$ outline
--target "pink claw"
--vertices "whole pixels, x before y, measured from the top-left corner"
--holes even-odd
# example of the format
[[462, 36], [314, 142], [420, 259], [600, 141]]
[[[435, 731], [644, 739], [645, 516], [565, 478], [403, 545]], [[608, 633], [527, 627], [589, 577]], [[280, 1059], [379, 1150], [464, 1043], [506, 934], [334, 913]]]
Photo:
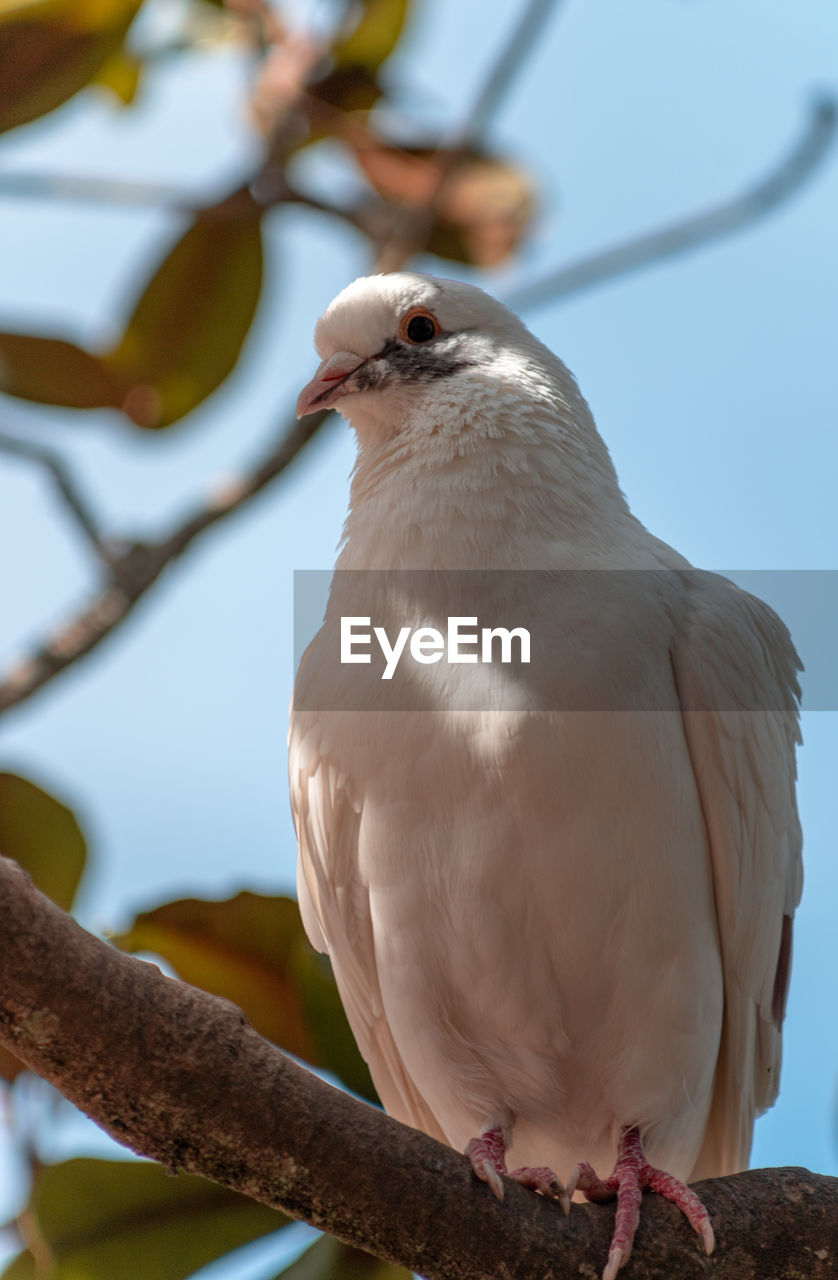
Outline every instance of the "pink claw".
[[500, 1128], [494, 1128], [468, 1143], [465, 1153], [470, 1160], [475, 1174], [489, 1185], [499, 1200], [503, 1200], [504, 1193], [501, 1175], [508, 1177], [526, 1187], [560, 1203], [566, 1215], [570, 1210], [570, 1198], [553, 1170], [547, 1167], [522, 1167], [511, 1172], [507, 1169], [505, 1141]]
[[715, 1241], [709, 1216], [700, 1199], [689, 1187], [672, 1176], [649, 1165], [645, 1158], [637, 1127], [625, 1130], [620, 1140], [615, 1168], [608, 1179], [600, 1179], [589, 1164], [583, 1162], [577, 1165], [570, 1177], [567, 1192], [571, 1197], [578, 1188], [590, 1201], [603, 1202], [617, 1197], [615, 1226], [607, 1263], [603, 1273], [603, 1280], [616, 1280], [617, 1274], [629, 1259], [639, 1221], [642, 1192], [647, 1189], [663, 1196], [680, 1208], [696, 1232], [700, 1235], [707, 1255], [712, 1253]]

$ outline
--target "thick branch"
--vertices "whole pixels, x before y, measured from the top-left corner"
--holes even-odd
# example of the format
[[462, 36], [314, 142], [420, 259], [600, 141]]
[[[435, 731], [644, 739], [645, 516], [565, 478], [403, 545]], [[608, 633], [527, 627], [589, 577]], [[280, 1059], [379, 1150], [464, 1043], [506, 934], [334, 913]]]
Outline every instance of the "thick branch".
[[524, 310], [564, 298], [618, 277], [699, 247], [751, 225], [793, 196], [815, 172], [833, 144], [838, 118], [838, 106], [833, 98], [825, 98], [815, 103], [803, 132], [790, 151], [773, 170], [743, 194], [701, 213], [577, 261], [511, 293], [504, 301], [513, 309]]
[[[155, 966], [118, 952], [87, 933], [37, 891], [15, 863], [0, 858], [0, 895], [5, 906], [0, 927], [0, 1040], [120, 1142], [170, 1167], [199, 1173], [434, 1280], [543, 1280], [553, 1276], [598, 1276], [607, 1253], [614, 1211], [607, 1206], [574, 1206], [568, 1220], [554, 1204], [510, 1183], [502, 1205], [474, 1178], [464, 1157], [322, 1082], [258, 1037], [235, 1006], [162, 975]], [[700, 1191], [713, 1217], [718, 1243], [716, 1256], [706, 1260], [676, 1209], [648, 1195], [628, 1278], [713, 1276], [717, 1280], [834, 1276], [838, 1249], [838, 1181], [794, 1168], [754, 1172], [703, 1184]]]

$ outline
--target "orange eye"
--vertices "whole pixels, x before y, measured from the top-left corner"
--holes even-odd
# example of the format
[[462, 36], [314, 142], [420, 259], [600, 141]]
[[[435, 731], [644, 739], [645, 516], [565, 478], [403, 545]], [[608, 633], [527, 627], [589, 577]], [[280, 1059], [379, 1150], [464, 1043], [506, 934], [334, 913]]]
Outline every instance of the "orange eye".
[[420, 344], [430, 341], [441, 332], [440, 325], [433, 314], [425, 308], [417, 306], [410, 309], [401, 320], [399, 328], [399, 336], [412, 344]]

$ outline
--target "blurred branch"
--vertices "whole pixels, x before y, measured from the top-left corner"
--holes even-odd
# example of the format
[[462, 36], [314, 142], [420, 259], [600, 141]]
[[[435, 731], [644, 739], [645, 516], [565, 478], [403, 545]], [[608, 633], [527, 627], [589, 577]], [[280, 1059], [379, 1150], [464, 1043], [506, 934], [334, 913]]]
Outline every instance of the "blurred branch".
[[53, 199], [73, 202], [133, 206], [167, 207], [177, 211], [198, 209], [197, 205], [187, 199], [182, 189], [164, 184], [81, 175], [48, 174], [33, 172], [0, 172], [0, 196], [27, 199]]
[[582, 259], [515, 290], [504, 299], [515, 310], [524, 310], [563, 298], [647, 266], [689, 251], [748, 226], [766, 215], [794, 195], [815, 172], [833, 144], [838, 120], [838, 104], [834, 98], [825, 97], [815, 102], [803, 131], [791, 150], [771, 172], [743, 194], [712, 209]]
[[482, 89], [473, 105], [465, 123], [458, 131], [458, 145], [472, 145], [479, 140], [534, 43], [551, 12], [560, 6], [563, 0], [531, 0], [499, 59], [490, 72]]
[[[163, 184], [81, 175], [0, 172], [0, 196], [25, 199], [50, 199], [76, 203], [133, 208], [154, 208], [194, 217], [212, 210], [215, 216], [236, 220], [253, 217], [250, 209], [244, 202], [212, 200], [208, 202], [181, 188]], [[353, 209], [329, 203], [295, 188], [288, 181], [282, 168], [269, 161], [238, 189], [249, 189], [257, 203], [266, 209], [281, 204], [298, 204], [345, 220], [358, 227], [362, 225], [360, 215]]]
[[102, 537], [98, 522], [70, 473], [64, 460], [52, 451], [42, 446], [13, 437], [0, 435], [0, 451], [30, 460], [44, 468], [51, 477], [71, 517], [96, 555], [110, 570], [112, 557]]
[[[100, 593], [63, 627], [40, 644], [0, 682], [0, 713], [21, 703], [95, 648], [122, 623], [164, 571], [203, 533], [241, 509], [280, 476], [315, 433], [326, 415], [320, 414], [288, 426], [264, 455], [220, 496], [201, 504], [164, 538], [150, 543], [103, 541], [96, 522], [60, 460], [43, 448], [6, 440], [0, 447], [38, 461], [51, 472], [73, 517], [108, 569], [106, 583]], [[816, 105], [804, 132], [782, 164], [744, 195], [705, 213], [582, 260], [514, 292], [506, 301], [519, 310], [573, 294], [638, 268], [688, 250], [752, 223], [792, 196], [813, 173], [831, 146], [836, 130], [836, 103], [826, 98]], [[464, 149], [474, 143], [474, 130], [484, 126], [547, 15], [551, 0], [533, 0], [487, 81], [459, 135]], [[378, 258], [372, 270], [396, 269], [426, 241], [446, 181], [456, 169], [457, 154], [443, 165], [440, 183], [421, 209], [397, 210], [397, 223], [378, 242]], [[293, 190], [275, 166], [259, 175], [266, 188], [255, 193], [263, 205], [287, 201], [306, 203], [353, 220], [353, 213], [324, 206]], [[124, 184], [123, 195], [143, 197], [169, 189]]]
[[[100, 550], [108, 565], [108, 579], [104, 588], [83, 610], [8, 673], [0, 684], [0, 713], [22, 702], [71, 665], [94, 649], [121, 624], [170, 563], [177, 559], [197, 537], [247, 504], [286, 469], [315, 433], [329, 413], [321, 411], [285, 428], [279, 439], [257, 463], [237, 480], [227, 482], [223, 491], [212, 495], [165, 538], [153, 543], [131, 543], [117, 551], [118, 543], [111, 543], [106, 551]], [[54, 460], [48, 455], [40, 459], [47, 466]], [[77, 520], [82, 509], [73, 507]], [[29, 456], [44, 451], [32, 449]]]
[[[110, 551], [110, 573], [104, 589], [88, 606], [10, 671], [0, 683], [0, 713], [22, 703], [68, 667], [92, 651], [121, 624], [170, 563], [179, 557], [199, 535], [240, 509], [282, 473], [318, 429], [326, 414], [317, 414], [290, 425], [281, 436], [278, 444], [236, 483], [229, 486], [224, 496], [215, 498], [200, 507], [166, 538], [154, 543], [129, 543], [120, 555]], [[471, 145], [476, 128], [484, 127], [556, 0], [531, 0], [517, 28], [489, 76], [460, 134], [463, 153]], [[452, 164], [443, 167], [440, 184], [421, 211], [399, 211], [395, 232], [379, 244], [375, 271], [396, 270], [424, 241], [432, 224], [444, 182], [456, 166], [456, 153]], [[290, 188], [276, 165], [271, 162], [255, 180], [257, 194], [266, 204], [282, 198], [314, 204]], [[120, 183], [123, 196], [147, 196], [167, 189]], [[325, 210], [347, 216], [342, 210]]]
[[420, 208], [402, 208], [395, 211], [394, 223], [377, 245], [378, 271], [392, 271], [419, 252], [425, 244], [449, 185], [463, 161], [469, 158], [515, 75], [520, 69], [550, 13], [563, 0], [530, 0], [515, 29], [488, 75], [464, 123], [457, 128], [451, 142], [442, 148], [443, 158], [439, 165], [436, 186], [426, 203]]
[[[467, 1158], [317, 1078], [256, 1034], [236, 1005], [162, 974], [158, 968], [114, 949], [88, 933], [38, 891], [15, 863], [0, 857], [0, 973], [0, 1042], [50, 1082], [120, 1143], [169, 1167], [202, 1175], [433, 1280], [544, 1280], [544, 1276], [598, 1275], [610, 1243], [613, 1207], [576, 1204], [566, 1219], [553, 1203], [509, 1181], [502, 1204], [474, 1178]], [[717, 1280], [737, 1280], [744, 1275], [827, 1276], [838, 1251], [838, 1180], [797, 1169], [755, 1171], [700, 1184], [701, 1195], [713, 1218], [718, 1243], [716, 1255], [707, 1260], [678, 1210], [658, 1196], [644, 1196], [642, 1223], [630, 1270], [636, 1280], [712, 1276]]]

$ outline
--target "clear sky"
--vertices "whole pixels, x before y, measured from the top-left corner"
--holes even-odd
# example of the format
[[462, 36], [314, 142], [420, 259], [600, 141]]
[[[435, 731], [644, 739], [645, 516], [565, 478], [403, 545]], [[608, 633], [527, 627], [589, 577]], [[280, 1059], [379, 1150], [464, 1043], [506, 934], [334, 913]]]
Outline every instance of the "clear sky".
[[[292, 570], [330, 567], [343, 518], [353, 447], [348, 428], [335, 421], [266, 498], [198, 547], [99, 654], [0, 725], [0, 762], [48, 784], [77, 807], [87, 824], [96, 861], [82, 906], [87, 923], [115, 927], [140, 908], [185, 893], [220, 897], [243, 886], [270, 892], [293, 886], [295, 850], [285, 782], [285, 738], [292, 673]], [[596, 416], [633, 509], [648, 526], [703, 568], [751, 570], [838, 569], [835, 482], [838, 466], [835, 357], [838, 149], [799, 197], [753, 229], [704, 250], [524, 315], [535, 331], [574, 370]], [[555, 266], [733, 195], [766, 171], [792, 144], [815, 92], [838, 89], [838, 12], [832, 0], [740, 0], [565, 0], [490, 128], [491, 143], [527, 164], [540, 186], [540, 213], [532, 241], [514, 265], [482, 282], [501, 297]], [[163, 439], [142, 439], [105, 413], [78, 417], [4, 401], [0, 430], [30, 434], [64, 449], [110, 528], [151, 533], [254, 452], [283, 419], [316, 362], [310, 338], [316, 316], [345, 283], [368, 268], [364, 245], [351, 233], [291, 210], [270, 218], [270, 289], [240, 368], [207, 408]], [[254, 146], [244, 115], [242, 68], [230, 51], [163, 64], [148, 78], [140, 104], [123, 114], [96, 93], [0, 142], [0, 171], [101, 174], [181, 184], [190, 191], [218, 191], [245, 170]], [[838, 1174], [838, 1021], [835, 1017], [838, 715], [814, 709], [805, 718], [799, 788], [806, 843], [806, 889], [798, 920], [781, 1101], [757, 1127], [753, 1164], [800, 1164]], [[138, 265], [176, 230], [177, 218], [163, 212], [5, 199], [0, 193], [0, 326], [104, 339], [130, 300]], [[84, 549], [62, 519], [40, 474], [0, 456], [0, 534], [3, 540], [0, 652], [12, 655], [80, 598], [92, 581]], [[497, 0], [420, 0], [402, 53], [403, 113], [450, 127], [464, 117], [487, 69], [502, 48], [518, 6]], [[319, 181], [334, 181], [325, 162], [317, 166]]]

